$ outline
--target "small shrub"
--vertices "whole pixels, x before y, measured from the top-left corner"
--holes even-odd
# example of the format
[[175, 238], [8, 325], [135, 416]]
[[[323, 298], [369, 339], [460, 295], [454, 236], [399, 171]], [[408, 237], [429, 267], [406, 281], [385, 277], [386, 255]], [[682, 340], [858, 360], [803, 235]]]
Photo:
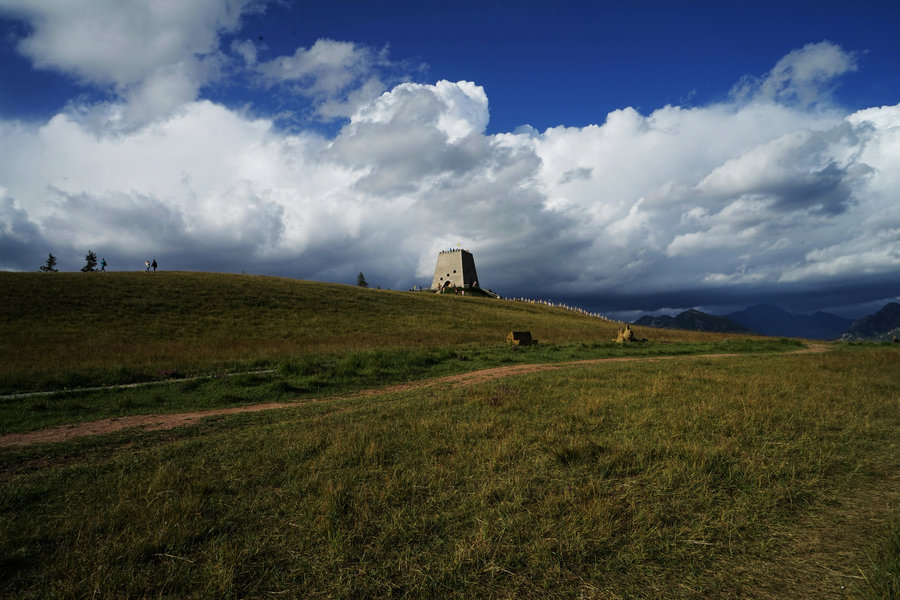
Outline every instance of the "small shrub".
[[182, 382], [178, 387], [178, 391], [182, 393], [189, 393], [194, 391], [198, 389], [202, 384], [201, 380], [196, 379]]
[[247, 374], [236, 375], [233, 379], [234, 384], [243, 387], [255, 387], [267, 382], [267, 379], [260, 374], [252, 373], [245, 373]]
[[305, 356], [298, 358], [293, 358], [282, 361], [278, 366], [277, 371], [282, 377], [311, 376], [323, 368], [323, 362], [319, 359], [309, 356]]
[[269, 389], [276, 394], [295, 394], [304, 392], [306, 390], [283, 380], [280, 380], [271, 384]]
[[136, 401], [132, 398], [125, 398], [119, 402], [119, 409], [125, 411], [141, 407], [142, 403]]

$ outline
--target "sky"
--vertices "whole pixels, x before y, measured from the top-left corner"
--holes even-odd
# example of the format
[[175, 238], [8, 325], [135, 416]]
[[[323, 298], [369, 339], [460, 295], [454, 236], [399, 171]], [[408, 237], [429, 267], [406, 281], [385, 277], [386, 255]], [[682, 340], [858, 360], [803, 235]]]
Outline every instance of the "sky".
[[383, 2], [224, 0], [0, 0], [0, 270], [36, 271], [52, 252], [61, 270], [78, 271], [91, 249], [114, 270], [139, 270], [154, 257], [162, 269], [246, 273], [354, 284], [360, 271], [372, 286], [401, 290], [430, 284], [439, 250], [464, 247], [474, 254], [481, 285], [506, 296], [556, 300], [626, 319], [696, 308], [717, 315], [766, 302], [800, 314], [822, 310], [857, 319], [900, 297], [900, 4], [882, 1], [820, 2], [552, 2], [540, 0]]

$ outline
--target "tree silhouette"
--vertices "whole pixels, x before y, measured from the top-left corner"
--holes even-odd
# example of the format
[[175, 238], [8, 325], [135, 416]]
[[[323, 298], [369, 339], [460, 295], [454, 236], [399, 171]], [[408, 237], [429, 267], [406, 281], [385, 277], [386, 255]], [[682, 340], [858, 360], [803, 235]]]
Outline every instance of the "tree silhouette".
[[85, 266], [81, 268], [81, 272], [92, 272], [96, 270], [97, 262], [97, 256], [93, 251], [89, 251], [85, 258], [86, 262]]
[[47, 272], [56, 272], [59, 270], [56, 268], [57, 260], [55, 256], [50, 253], [46, 262], [43, 266], [39, 267], [40, 271]]
[[369, 286], [368, 282], [366, 280], [364, 275], [361, 271], [357, 277], [357, 286], [359, 287], [368, 288]]

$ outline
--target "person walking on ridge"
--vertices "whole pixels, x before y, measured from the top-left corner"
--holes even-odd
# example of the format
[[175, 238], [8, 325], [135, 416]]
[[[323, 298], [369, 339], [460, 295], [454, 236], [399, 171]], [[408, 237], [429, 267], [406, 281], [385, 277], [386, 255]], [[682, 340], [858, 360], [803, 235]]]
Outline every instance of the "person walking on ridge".
[[154, 258], [152, 262], [153, 271], [156, 272], [157, 268], [157, 262], [155, 258]]

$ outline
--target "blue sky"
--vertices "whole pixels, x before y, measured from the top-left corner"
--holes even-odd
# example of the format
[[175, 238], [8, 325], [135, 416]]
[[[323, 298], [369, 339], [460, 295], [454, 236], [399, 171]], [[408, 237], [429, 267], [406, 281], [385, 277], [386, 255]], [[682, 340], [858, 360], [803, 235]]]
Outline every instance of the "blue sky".
[[89, 248], [106, 257], [113, 270], [137, 270], [149, 256], [169, 268], [257, 273], [352, 283], [360, 270], [371, 283], [398, 289], [429, 283], [438, 249], [460, 244], [474, 251], [482, 283], [503, 294], [556, 298], [624, 317], [694, 308], [720, 313], [767, 301], [798, 312], [828, 310], [852, 317], [871, 312], [900, 295], [900, 147], [899, 8], [895, 3], [673, 2], [588, 3], [514, 2], [261, 2], [245, 0], [198, 0], [185, 6], [156, 2], [0, 0], [0, 269], [35, 270], [51, 251], [65, 270], [78, 270]]
[[272, 7], [264, 14], [247, 19], [246, 33], [258, 33], [275, 54], [288, 54], [297, 45], [311, 46], [319, 37], [356, 41], [374, 47], [388, 46], [393, 57], [424, 65], [424, 79], [471, 80], [487, 88], [493, 111], [488, 133], [510, 131], [525, 123], [542, 130], [555, 125], [582, 126], [594, 123], [608, 112], [629, 105], [646, 112], [668, 104], [692, 104], [723, 100], [739, 75], [765, 73], [786, 53], [807, 43], [829, 40], [845, 48], [866, 52], [861, 61], [865, 76], [850, 75], [838, 91], [838, 100], [857, 107], [896, 103], [900, 86], [893, 67], [900, 50], [895, 28], [900, 24], [900, 9], [888, 2], [863, 3], [835, 2], [497, 2], [430, 2], [379, 4], [368, 2], [343, 3], [337, 11], [324, 1], [299, 12], [289, 7]]
[[[406, 66], [394, 75], [424, 82], [440, 79], [474, 81], [487, 89], [493, 109], [487, 133], [506, 132], [526, 123], [540, 130], [559, 125], [578, 126], [590, 125], [612, 110], [631, 105], [644, 113], [668, 104], [693, 105], [723, 100], [738, 76], [764, 73], [787, 52], [808, 43], [828, 40], [860, 54], [860, 70], [846, 76], [836, 91], [834, 100], [852, 109], [895, 103], [900, 94], [900, 77], [896, 77], [894, 64], [900, 53], [900, 7], [891, 2], [644, 2], [610, 3], [570, 2], [427, 2], [380, 4], [353, 2], [271, 3], [263, 11], [246, 14], [239, 30], [221, 35], [221, 45], [227, 47], [232, 40], [250, 39], [259, 42], [260, 51], [272, 57], [291, 54], [298, 47], [310, 47], [320, 38], [354, 42], [389, 52], [391, 59]], [[9, 116], [51, 116], [76, 95], [98, 92], [56, 71], [37, 70], [16, 49], [16, 42], [30, 30], [27, 22], [7, 18], [2, 22], [5, 37], [0, 56], [0, 107]], [[236, 104], [252, 99], [262, 110], [278, 104], [244, 86], [207, 91], [221, 101]]]

